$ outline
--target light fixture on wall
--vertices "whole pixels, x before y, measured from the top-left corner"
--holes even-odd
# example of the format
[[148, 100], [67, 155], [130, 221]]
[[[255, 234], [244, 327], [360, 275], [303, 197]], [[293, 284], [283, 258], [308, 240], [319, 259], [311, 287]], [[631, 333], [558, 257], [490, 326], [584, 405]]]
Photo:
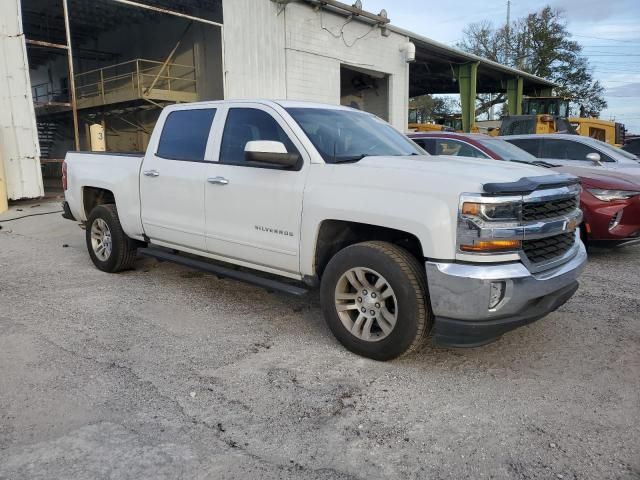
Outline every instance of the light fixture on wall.
[[416, 57], [416, 48], [414, 43], [410, 41], [409, 41], [402, 45], [400, 49], [400, 51], [405, 53], [405, 61], [408, 63], [414, 62]]

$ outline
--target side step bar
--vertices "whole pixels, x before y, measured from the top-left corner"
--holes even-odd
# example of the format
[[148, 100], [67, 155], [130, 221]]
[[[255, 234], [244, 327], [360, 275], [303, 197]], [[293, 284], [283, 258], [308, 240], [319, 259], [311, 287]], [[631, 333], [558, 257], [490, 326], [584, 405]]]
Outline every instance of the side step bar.
[[309, 290], [294, 285], [263, 277], [259, 275], [244, 271], [239, 271], [226, 267], [193, 258], [167, 252], [167, 251], [154, 248], [138, 248], [138, 253], [144, 256], [155, 258], [162, 261], [167, 261], [205, 272], [212, 273], [221, 277], [229, 278], [256, 285], [269, 290], [274, 290], [297, 296], [301, 296], [306, 294]]

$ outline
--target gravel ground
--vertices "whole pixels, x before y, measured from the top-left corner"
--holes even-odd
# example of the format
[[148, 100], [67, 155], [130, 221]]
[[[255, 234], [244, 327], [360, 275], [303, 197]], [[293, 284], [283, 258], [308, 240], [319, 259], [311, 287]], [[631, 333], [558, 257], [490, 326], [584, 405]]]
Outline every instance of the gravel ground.
[[[639, 479], [640, 471], [640, 247], [592, 252], [579, 292], [558, 311], [539, 322], [510, 333], [487, 347], [463, 350], [426, 346], [421, 352], [394, 362], [378, 363], [349, 354], [333, 338], [322, 320], [317, 295], [299, 300], [152, 260], [139, 260], [136, 270], [112, 276], [95, 270], [85, 250], [83, 231], [55, 213], [1, 224], [0, 237], [0, 479], [184, 478], [341, 479], [407, 478], [412, 479]], [[57, 205], [47, 204], [0, 217], [55, 210]]]

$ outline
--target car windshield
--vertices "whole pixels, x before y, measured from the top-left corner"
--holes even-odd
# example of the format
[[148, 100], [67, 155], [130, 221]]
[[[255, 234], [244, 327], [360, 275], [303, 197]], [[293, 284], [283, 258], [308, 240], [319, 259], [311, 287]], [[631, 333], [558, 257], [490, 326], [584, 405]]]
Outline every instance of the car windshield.
[[317, 108], [306, 108], [288, 108], [287, 111], [300, 126], [304, 132], [327, 163], [340, 163], [356, 161], [368, 156], [392, 156], [425, 155], [426, 153], [410, 140], [381, 119], [370, 114], [353, 110]]
[[474, 138], [474, 139], [484, 146], [497, 154], [504, 160], [514, 160], [531, 162], [535, 162], [539, 159], [522, 149], [504, 140], [490, 137], [486, 138]]

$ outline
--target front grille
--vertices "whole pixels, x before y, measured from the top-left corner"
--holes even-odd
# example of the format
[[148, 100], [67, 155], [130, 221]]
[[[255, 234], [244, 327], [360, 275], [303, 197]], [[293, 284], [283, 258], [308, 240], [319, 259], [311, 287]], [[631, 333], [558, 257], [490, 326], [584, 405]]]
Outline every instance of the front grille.
[[523, 249], [525, 254], [531, 263], [537, 264], [552, 260], [565, 254], [574, 245], [576, 236], [574, 232], [569, 232], [550, 237], [539, 239], [523, 241]]
[[577, 196], [569, 198], [557, 200], [537, 202], [524, 203], [522, 210], [522, 220], [525, 222], [545, 219], [563, 216], [571, 213], [579, 207], [579, 199]]

